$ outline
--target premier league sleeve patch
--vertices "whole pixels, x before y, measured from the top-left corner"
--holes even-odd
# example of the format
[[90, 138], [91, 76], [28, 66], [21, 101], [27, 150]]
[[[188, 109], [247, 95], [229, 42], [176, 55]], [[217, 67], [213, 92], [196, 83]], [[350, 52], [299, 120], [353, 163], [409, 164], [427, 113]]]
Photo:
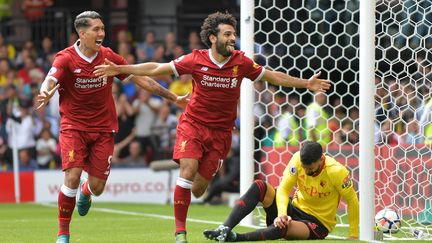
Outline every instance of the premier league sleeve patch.
[[51, 68], [48, 73], [48, 75], [53, 75], [57, 70], [55, 67], [51, 67]]
[[343, 181], [342, 188], [343, 189], [350, 187], [352, 185], [352, 181], [349, 175], [347, 175], [344, 179]]
[[296, 175], [297, 174], [297, 170], [295, 166], [291, 166], [289, 170], [292, 175]]

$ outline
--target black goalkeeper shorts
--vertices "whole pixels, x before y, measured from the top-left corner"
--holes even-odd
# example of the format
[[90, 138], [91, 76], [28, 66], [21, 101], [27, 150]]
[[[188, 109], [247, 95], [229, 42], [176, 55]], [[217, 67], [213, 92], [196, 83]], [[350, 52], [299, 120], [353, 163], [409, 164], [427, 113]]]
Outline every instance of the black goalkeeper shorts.
[[[329, 231], [318, 219], [311, 215], [304, 212], [293, 205], [291, 198], [290, 198], [287, 210], [288, 215], [293, 219], [291, 220], [299, 221], [305, 223], [309, 229], [310, 233], [308, 240], [312, 240], [323, 239], [328, 235]], [[272, 205], [265, 209], [266, 213], [266, 220], [267, 226], [272, 225], [274, 221], [278, 214], [277, 211], [276, 201], [274, 198]]]

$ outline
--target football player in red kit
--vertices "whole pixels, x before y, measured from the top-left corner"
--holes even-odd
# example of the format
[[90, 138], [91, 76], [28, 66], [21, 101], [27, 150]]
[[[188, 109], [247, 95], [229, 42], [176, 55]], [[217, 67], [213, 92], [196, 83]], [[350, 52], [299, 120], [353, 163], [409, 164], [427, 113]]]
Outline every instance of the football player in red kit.
[[[114, 147], [114, 133], [118, 131], [118, 125], [116, 111], [112, 94], [113, 77], [98, 77], [93, 74], [94, 67], [103, 64], [105, 59], [117, 64], [128, 64], [125, 60], [110, 49], [102, 46], [105, 35], [104, 26], [101, 16], [95, 11], [85, 11], [77, 16], [74, 23], [79, 39], [75, 44], [57, 53], [51, 68], [42, 84], [38, 98], [40, 104], [38, 109], [47, 104], [57, 89], [59, 93], [60, 115], [60, 132], [59, 141], [61, 149], [62, 167], [65, 174], [63, 184], [59, 193], [58, 202], [58, 222], [59, 228], [57, 242], [62, 243], [69, 242], [70, 235], [69, 227], [76, 200], [76, 195], [80, 190], [80, 195], [77, 205], [78, 213], [83, 216], [87, 214], [91, 204], [91, 195], [98, 196], [103, 192], [106, 181], [110, 173], [111, 160]], [[138, 77], [123, 75], [117, 75], [121, 80], [130, 79], [140, 87], [162, 96], [181, 107], [186, 107], [188, 97], [179, 97], [162, 87], [155, 81], [146, 77]], [[79, 180], [83, 169], [88, 172], [88, 179]]]

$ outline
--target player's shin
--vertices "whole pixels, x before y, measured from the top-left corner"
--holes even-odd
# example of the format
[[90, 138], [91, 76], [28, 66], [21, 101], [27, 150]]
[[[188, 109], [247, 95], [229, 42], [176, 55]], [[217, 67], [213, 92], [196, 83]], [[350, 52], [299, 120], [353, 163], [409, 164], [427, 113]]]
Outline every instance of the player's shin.
[[69, 229], [69, 227], [72, 215], [75, 205], [76, 199], [77, 189], [73, 189], [69, 188], [64, 185], [62, 185], [61, 189], [58, 196], [58, 225], [59, 223], [58, 235], [68, 235], [70, 234]]
[[191, 195], [192, 181], [187, 180], [180, 177], [177, 180], [177, 181], [174, 193], [174, 212], [176, 229], [175, 232], [177, 233], [182, 232], [186, 232], [186, 222], [187, 214], [191, 199]]
[[267, 186], [266, 183], [261, 180], [256, 180], [250, 187], [246, 193], [236, 202], [234, 207], [231, 213], [228, 218], [225, 222], [224, 225], [229, 227], [231, 229], [237, 225], [243, 218], [253, 211], [258, 203], [263, 200], [265, 195]]
[[255, 241], [274, 240], [284, 238], [286, 234], [287, 228], [280, 229], [272, 225], [264, 229], [259, 229], [255, 231], [242, 234], [237, 233], [236, 237], [236, 241]]

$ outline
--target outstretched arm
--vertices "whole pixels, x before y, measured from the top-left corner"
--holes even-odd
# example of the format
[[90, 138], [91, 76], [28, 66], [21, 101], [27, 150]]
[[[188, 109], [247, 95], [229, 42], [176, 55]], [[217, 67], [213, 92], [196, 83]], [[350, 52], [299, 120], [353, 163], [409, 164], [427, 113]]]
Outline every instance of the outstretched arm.
[[331, 81], [323, 79], [319, 79], [321, 72], [319, 72], [307, 80], [291, 76], [285, 73], [278, 71], [273, 71], [266, 69], [263, 75], [262, 79], [270, 83], [278, 86], [289, 87], [302, 88], [306, 88], [312, 91], [317, 91], [324, 92], [331, 87]]
[[37, 98], [37, 101], [41, 103], [40, 104], [36, 109], [39, 109], [47, 104], [51, 98], [54, 94], [56, 90], [60, 87], [60, 83], [56, 85], [56, 81], [49, 77], [47, 77], [42, 84], [40, 89], [40, 93]]
[[94, 73], [96, 76], [100, 76], [104, 77], [113, 76], [120, 74], [131, 74], [139, 76], [151, 76], [168, 75], [172, 75], [173, 71], [171, 68], [169, 63], [161, 63], [151, 62], [132, 65], [118, 65], [112, 62], [105, 58], [105, 64], [96, 66]]
[[182, 96], [178, 96], [170, 91], [161, 86], [159, 83], [152, 79], [148, 77], [139, 77], [135, 76], [131, 78], [131, 79], [135, 84], [144, 89], [150, 92], [158, 95], [170, 101], [178, 106], [184, 110], [186, 106], [189, 101], [189, 95]]

